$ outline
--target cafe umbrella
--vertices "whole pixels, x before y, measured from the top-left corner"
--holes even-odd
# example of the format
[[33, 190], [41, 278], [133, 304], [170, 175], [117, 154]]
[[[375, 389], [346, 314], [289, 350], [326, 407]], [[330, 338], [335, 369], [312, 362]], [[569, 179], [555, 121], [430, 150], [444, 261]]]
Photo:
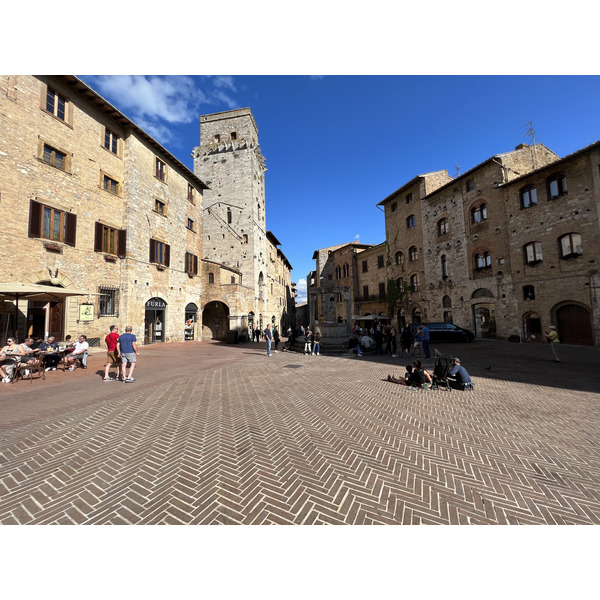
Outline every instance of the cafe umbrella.
[[55, 302], [63, 300], [68, 297], [75, 296], [89, 296], [91, 293], [84, 290], [72, 288], [64, 288], [59, 286], [27, 283], [0, 283], [0, 299], [11, 300], [15, 302], [15, 315], [12, 335], [16, 336], [16, 331], [18, 319], [18, 310], [19, 300]]

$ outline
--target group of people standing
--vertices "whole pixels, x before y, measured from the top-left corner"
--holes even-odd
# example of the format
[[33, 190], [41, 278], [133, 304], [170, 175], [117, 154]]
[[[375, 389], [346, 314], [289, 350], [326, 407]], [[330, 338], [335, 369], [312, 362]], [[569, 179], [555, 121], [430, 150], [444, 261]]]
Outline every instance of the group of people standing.
[[[349, 347], [360, 356], [365, 352], [373, 352], [378, 355], [390, 354], [393, 358], [398, 357], [397, 350], [397, 333], [394, 327], [376, 323], [370, 328], [355, 327], [352, 332]], [[400, 335], [400, 353], [402, 357], [415, 356], [420, 359], [422, 354], [426, 359], [430, 358], [430, 350], [429, 345], [430, 339], [429, 328], [425, 325], [415, 327], [408, 325], [401, 328]]]
[[[131, 383], [136, 381], [133, 375], [139, 353], [137, 346], [137, 338], [132, 332], [132, 326], [126, 326], [124, 334], [119, 335], [119, 329], [117, 325], [111, 325], [109, 334], [106, 336], [105, 341], [107, 348], [107, 359], [103, 381], [119, 381]], [[110, 367], [116, 367], [117, 372], [114, 379], [110, 377]]]

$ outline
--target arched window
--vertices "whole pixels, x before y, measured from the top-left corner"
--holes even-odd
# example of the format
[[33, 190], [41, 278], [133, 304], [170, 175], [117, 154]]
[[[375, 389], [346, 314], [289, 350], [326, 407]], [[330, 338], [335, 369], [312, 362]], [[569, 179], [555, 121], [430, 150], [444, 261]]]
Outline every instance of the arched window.
[[402, 265], [403, 263], [403, 253], [400, 251], [399, 251], [395, 253], [395, 264], [398, 265]]
[[415, 274], [410, 277], [410, 283], [411, 289], [414, 293], [415, 292], [419, 291], [419, 278], [418, 274]]
[[417, 250], [416, 246], [411, 246], [409, 249], [409, 261], [416, 261], [417, 259]]
[[478, 223], [483, 221], [487, 219], [487, 204], [484, 202], [471, 207], [471, 223]]
[[437, 222], [437, 228], [438, 236], [442, 236], [448, 234], [449, 230], [449, 225], [448, 220], [447, 218], [443, 218]]
[[537, 205], [537, 193], [535, 185], [529, 185], [524, 187], [520, 190], [520, 194], [521, 208], [528, 208]]
[[522, 287], [523, 295], [523, 299], [526, 300], [531, 300], [535, 299], [535, 290], [533, 285], [527, 285]]
[[208, 283], [210, 284], [214, 284], [214, 273], [210, 272], [208, 275]]
[[450, 308], [452, 307], [452, 303], [451, 298], [447, 295], [445, 295], [442, 300], [442, 307], [445, 308]]
[[553, 199], [567, 193], [567, 185], [566, 178], [564, 174], [554, 174], [547, 179], [547, 184], [548, 198]]
[[442, 255], [440, 260], [441, 264], [441, 274], [443, 279], [446, 279], [448, 276], [448, 268], [447, 259], [446, 255]]
[[408, 228], [414, 228], [416, 224], [416, 220], [415, 215], [410, 215], [406, 220], [407, 229]]
[[524, 264], [531, 265], [536, 264], [542, 262], [543, 258], [542, 253], [542, 247], [540, 242], [530, 242], [523, 247]]
[[582, 255], [582, 248], [581, 235], [577, 233], [570, 233], [559, 238], [560, 257], [564, 259], [573, 258]]
[[488, 297], [493, 298], [494, 298], [494, 294], [488, 289], [484, 288], [478, 288], [472, 293], [471, 298], [471, 299]]
[[479, 253], [475, 254], [474, 258], [475, 268], [476, 270], [480, 270], [487, 269], [491, 268], [491, 255], [490, 251], [486, 251]]
[[348, 277], [349, 275], [349, 266], [346, 262], [343, 266], [343, 273], [344, 277]]

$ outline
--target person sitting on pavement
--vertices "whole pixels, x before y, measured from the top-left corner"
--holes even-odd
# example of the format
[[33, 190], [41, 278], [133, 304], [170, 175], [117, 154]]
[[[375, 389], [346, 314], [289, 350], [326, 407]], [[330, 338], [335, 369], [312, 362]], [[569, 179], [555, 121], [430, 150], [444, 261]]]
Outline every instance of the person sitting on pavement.
[[424, 369], [420, 360], [415, 360], [413, 363], [413, 380], [409, 389], [429, 389], [432, 382], [432, 378], [430, 373]]
[[387, 380], [394, 383], [408, 386], [412, 385], [413, 379], [413, 366], [409, 364], [406, 367], [406, 372], [403, 378], [398, 379], [393, 377], [392, 375], [388, 375], [388, 379]]
[[455, 389], [463, 390], [467, 388], [472, 388], [472, 381], [467, 371], [460, 363], [460, 358], [453, 358], [453, 367], [450, 371], [447, 378], [451, 387]]
[[370, 337], [370, 336], [365, 333], [361, 339], [361, 347], [364, 353], [365, 352], [370, 352], [372, 347], [374, 347], [375, 343]]
[[362, 352], [360, 346], [358, 338], [353, 334], [349, 341], [349, 346], [348, 346], [352, 351], [353, 352], [357, 352], [358, 356], [362, 356]]
[[56, 341], [54, 336], [49, 336], [46, 341], [41, 343], [38, 348], [45, 356], [46, 372], [53, 370], [55, 370], [61, 359], [60, 354], [58, 354], [58, 345]]
[[86, 369], [87, 356], [89, 352], [89, 345], [87, 341], [87, 337], [84, 335], [80, 335], [78, 342], [76, 342], [73, 350], [65, 359], [66, 366], [72, 371], [75, 369], [77, 360], [81, 361], [81, 368]]

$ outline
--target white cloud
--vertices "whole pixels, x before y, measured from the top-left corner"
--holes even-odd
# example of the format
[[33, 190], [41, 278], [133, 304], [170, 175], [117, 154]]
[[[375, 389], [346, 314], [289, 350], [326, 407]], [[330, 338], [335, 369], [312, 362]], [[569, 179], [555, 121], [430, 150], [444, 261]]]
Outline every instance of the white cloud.
[[85, 77], [91, 86], [134, 121], [138, 125], [162, 143], [177, 141], [169, 126], [194, 122], [203, 110], [202, 105], [216, 105], [220, 111], [223, 104], [228, 110], [239, 106], [234, 96], [237, 92], [233, 76], [214, 76], [198, 77], [169, 75], [165, 76], [123, 75]]
[[296, 303], [303, 303], [307, 301], [307, 280], [303, 278], [300, 278], [297, 283], [296, 288], [297, 294]]

